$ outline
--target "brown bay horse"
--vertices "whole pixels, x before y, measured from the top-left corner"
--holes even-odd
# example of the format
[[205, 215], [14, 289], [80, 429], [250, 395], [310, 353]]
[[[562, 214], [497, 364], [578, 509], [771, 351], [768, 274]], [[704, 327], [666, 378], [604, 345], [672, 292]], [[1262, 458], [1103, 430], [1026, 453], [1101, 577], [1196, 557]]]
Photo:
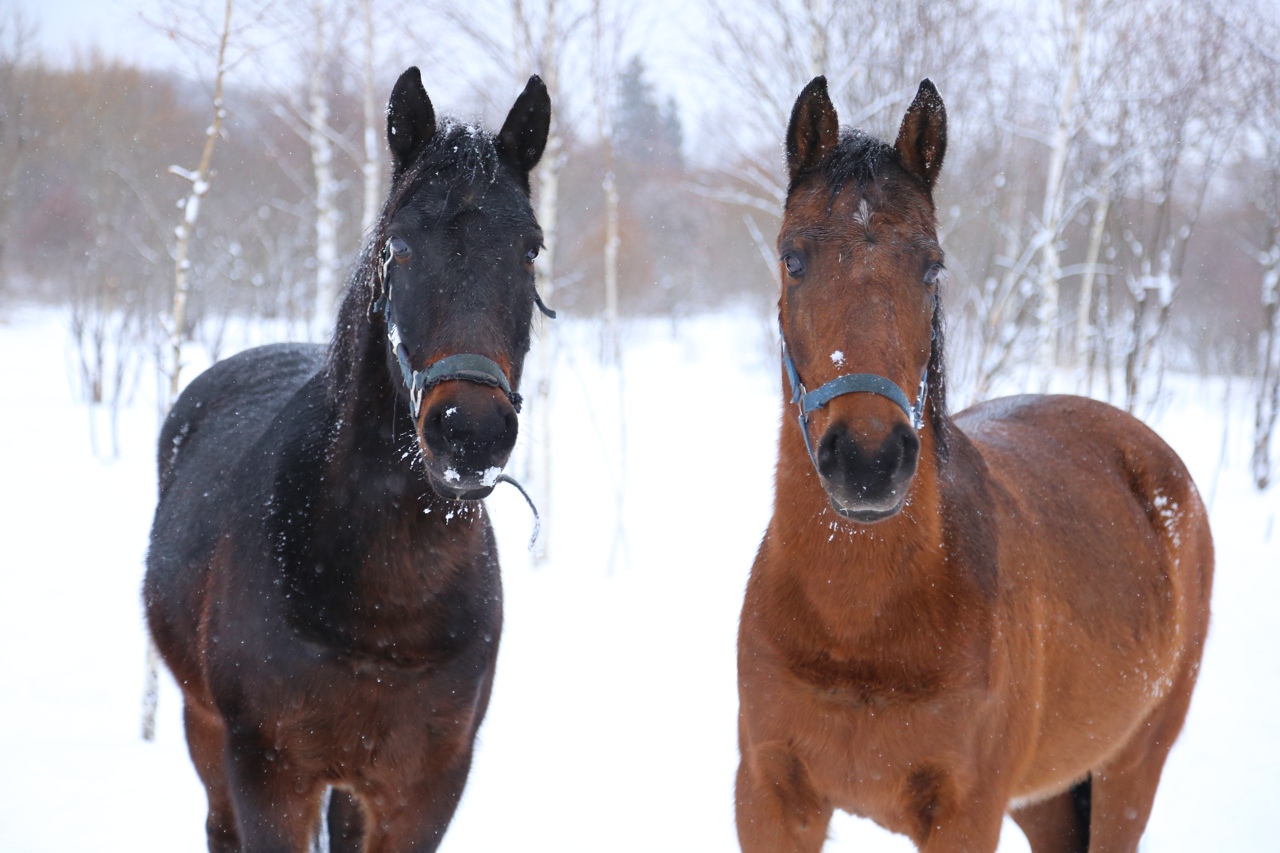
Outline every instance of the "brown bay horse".
[[480, 500], [495, 488], [516, 440], [519, 384], [537, 298], [533, 266], [543, 238], [530, 203], [529, 175], [546, 145], [551, 106], [543, 81], [532, 77], [498, 133], [437, 118], [416, 68], [408, 69], [392, 91], [386, 121], [394, 174], [382, 217], [349, 282], [331, 345], [283, 344], [255, 348], [218, 363], [195, 379], [177, 400], [160, 433], [159, 490], [143, 592], [148, 628], [184, 694], [187, 746], [208, 795], [207, 842], [212, 853], [301, 853], [316, 842], [326, 791], [333, 791], [325, 818], [332, 851], [432, 851], [438, 847], [464, 789], [477, 732], [488, 705], [502, 623], [502, 591], [494, 535]]
[[869, 817], [928, 851], [993, 851], [1007, 812], [1023, 828], [1035, 853], [1135, 850], [1147, 821], [1165, 759], [1182, 725], [1195, 683], [1208, 626], [1214, 552], [1205, 509], [1182, 461], [1145, 425], [1105, 404], [1071, 396], [1026, 396], [994, 400], [950, 417], [946, 410], [939, 294], [942, 265], [932, 194], [946, 148], [946, 110], [933, 84], [923, 82], [892, 147], [859, 132], [842, 134], [823, 77], [802, 92], [793, 110], [786, 145], [790, 184], [779, 240], [784, 379], [796, 409], [784, 417], [779, 439], [774, 512], [750, 575], [739, 632], [740, 764], [736, 786], [738, 837], [746, 853], [820, 850], [834, 809]]

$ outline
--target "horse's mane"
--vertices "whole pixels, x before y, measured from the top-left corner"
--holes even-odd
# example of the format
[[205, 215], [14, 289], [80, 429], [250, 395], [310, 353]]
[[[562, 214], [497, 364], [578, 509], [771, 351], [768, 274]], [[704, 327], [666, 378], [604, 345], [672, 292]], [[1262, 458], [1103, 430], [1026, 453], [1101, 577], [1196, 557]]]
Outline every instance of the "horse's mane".
[[366, 351], [371, 335], [385, 336], [385, 319], [380, 315], [369, 315], [388, 225], [396, 214], [428, 180], [438, 183], [446, 193], [459, 186], [492, 181], [498, 177], [499, 162], [496, 136], [478, 125], [464, 123], [450, 117], [443, 117], [431, 141], [414, 162], [393, 180], [374, 231], [366, 237], [361, 253], [346, 282], [344, 295], [329, 348], [325, 371], [329, 398], [336, 402], [348, 387], [353, 368]]

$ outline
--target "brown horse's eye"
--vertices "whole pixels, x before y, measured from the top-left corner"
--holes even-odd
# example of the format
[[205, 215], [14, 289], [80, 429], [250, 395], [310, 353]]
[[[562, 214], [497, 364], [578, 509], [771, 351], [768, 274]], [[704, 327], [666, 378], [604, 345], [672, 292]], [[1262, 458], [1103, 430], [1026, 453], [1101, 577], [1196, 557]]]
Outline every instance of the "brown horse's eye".
[[944, 269], [943, 265], [939, 263], [935, 263], [929, 268], [924, 277], [924, 282], [927, 286], [932, 287], [936, 285], [940, 278]]
[[792, 253], [786, 253], [782, 259], [790, 277], [798, 277], [802, 276], [805, 270], [804, 263], [799, 257]]

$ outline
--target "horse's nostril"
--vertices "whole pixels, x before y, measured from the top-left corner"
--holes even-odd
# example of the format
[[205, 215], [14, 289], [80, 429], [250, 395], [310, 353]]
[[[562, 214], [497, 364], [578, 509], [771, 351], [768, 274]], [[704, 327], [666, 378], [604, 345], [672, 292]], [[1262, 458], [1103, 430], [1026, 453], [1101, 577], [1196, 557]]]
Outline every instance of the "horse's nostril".
[[920, 443], [919, 438], [915, 431], [904, 425], [898, 425], [894, 430], [900, 449], [900, 461], [897, 467], [900, 471], [906, 469], [914, 472], [919, 457]]

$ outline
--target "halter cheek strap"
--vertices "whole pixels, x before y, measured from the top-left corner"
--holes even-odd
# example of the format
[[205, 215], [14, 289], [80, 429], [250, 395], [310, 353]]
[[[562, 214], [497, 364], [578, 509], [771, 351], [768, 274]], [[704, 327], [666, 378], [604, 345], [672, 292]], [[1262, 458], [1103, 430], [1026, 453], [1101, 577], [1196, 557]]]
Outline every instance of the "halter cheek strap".
[[[858, 373], [841, 375], [825, 383], [812, 391], [806, 391], [780, 328], [782, 359], [792, 394], [791, 402], [797, 405], [799, 426], [810, 458], [816, 469], [818, 465], [808, 426], [808, 415], [822, 408], [837, 397], [853, 393], [872, 393], [889, 399], [901, 408], [910, 420], [913, 428], [918, 431], [923, 425], [923, 410], [927, 398], [928, 370], [927, 363], [918, 387], [914, 404], [898, 385], [886, 377], [876, 374]], [[937, 333], [934, 327], [931, 342], [936, 341]], [[934, 294], [934, 316], [937, 309], [937, 298]]]
[[390, 291], [389, 274], [393, 256], [389, 244], [384, 247], [382, 262], [378, 270], [374, 296], [369, 309], [370, 315], [385, 311], [388, 338], [399, 365], [403, 380], [410, 397], [412, 415], [416, 422], [419, 415], [423, 397], [428, 389], [442, 382], [452, 380], [466, 381], [498, 388], [505, 393], [517, 412], [521, 411], [522, 397], [512, 390], [508, 379], [500, 366], [495, 361], [479, 354], [463, 353], [447, 356], [432, 363], [422, 370], [414, 370], [395, 319]]

